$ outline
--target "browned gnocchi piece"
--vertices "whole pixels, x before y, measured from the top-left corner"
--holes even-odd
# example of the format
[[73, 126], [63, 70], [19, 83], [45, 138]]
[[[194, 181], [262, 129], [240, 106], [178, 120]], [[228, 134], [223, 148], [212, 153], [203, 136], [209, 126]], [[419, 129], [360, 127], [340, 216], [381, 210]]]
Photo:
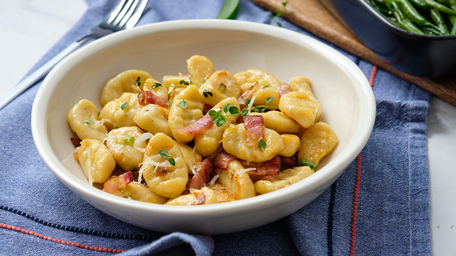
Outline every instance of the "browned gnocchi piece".
[[255, 196], [255, 189], [253, 183], [245, 169], [242, 165], [238, 160], [234, 160], [229, 163], [227, 170], [220, 169], [216, 169], [216, 174], [219, 175], [217, 182], [227, 189], [230, 193], [234, 195], [237, 200], [251, 197]]
[[[208, 156], [215, 152], [220, 146], [223, 134], [226, 128], [230, 126], [230, 124], [235, 124], [237, 116], [227, 116], [226, 119], [226, 123], [219, 127], [214, 124], [207, 130], [196, 134], [194, 139], [196, 151], [204, 157]], [[228, 104], [235, 107], [240, 108], [238, 101], [233, 97], [222, 100], [211, 109], [217, 111], [218, 111]]]
[[318, 122], [305, 130], [301, 138], [301, 144], [300, 148], [298, 152], [298, 159], [304, 158], [305, 160], [310, 161], [315, 163], [315, 167], [317, 167], [321, 160], [327, 155], [332, 152], [338, 143], [338, 139], [334, 131], [330, 128], [328, 124], [322, 122]]
[[[135, 140], [141, 135], [143, 134], [142, 130], [135, 126], [128, 127], [123, 127], [116, 129], [110, 131], [106, 141], [106, 144], [109, 150], [112, 154], [116, 162], [123, 170], [127, 171], [131, 171], [134, 169], [138, 169], [139, 165], [143, 160], [144, 153], [138, 150], [134, 145]], [[137, 146], [141, 148], [145, 148], [147, 144], [144, 140]]]
[[298, 167], [295, 167], [291, 169], [284, 170], [271, 181], [269, 180], [260, 180], [254, 183], [256, 193], [260, 194], [264, 194], [272, 192], [293, 184], [297, 182], [306, 178], [316, 172], [312, 170], [307, 166], [302, 166]]
[[[149, 140], [144, 156], [144, 159], [140, 170], [141, 171], [148, 186], [151, 191], [161, 196], [169, 198], [176, 198], [185, 190], [188, 179], [188, 172], [186, 163], [182, 153], [176, 141], [163, 133], [159, 133]], [[164, 151], [168, 157], [164, 157]], [[173, 161], [169, 161], [171, 157]]]
[[263, 116], [265, 128], [266, 127], [273, 130], [281, 134], [295, 134], [299, 132], [301, 126], [295, 121], [283, 113], [279, 111], [270, 111], [263, 113], [252, 112], [248, 115], [259, 115]]
[[127, 189], [127, 196], [132, 199], [138, 201], [157, 204], [163, 204], [168, 201], [168, 198], [160, 196], [161, 195], [156, 194], [153, 192], [147, 187], [141, 184], [134, 182], [132, 182], [128, 184]]
[[279, 107], [280, 110], [289, 117], [293, 119], [298, 123], [305, 128], [309, 127], [313, 124], [320, 119], [321, 111], [321, 107], [319, 101], [311, 93], [303, 92], [291, 92], [286, 94], [285, 94], [280, 98]]
[[204, 103], [203, 96], [199, 93], [198, 88], [194, 85], [190, 85], [185, 89], [174, 97], [173, 101], [170, 105], [170, 109], [168, 119], [168, 123], [171, 130], [173, 137], [179, 142], [184, 144], [189, 142], [193, 140], [194, 134], [187, 135], [180, 132], [180, 130], [192, 124], [198, 120], [203, 116]]
[[303, 92], [312, 93], [312, 97], [313, 95], [313, 94], [310, 81], [307, 77], [303, 76], [297, 76], [293, 78], [289, 85], [290, 89], [294, 91], [298, 91]]
[[143, 82], [152, 77], [149, 73], [141, 70], [128, 70], [121, 73], [109, 80], [102, 90], [100, 101], [101, 106], [107, 105], [107, 103], [120, 97], [126, 92], [136, 92], [134, 87], [138, 78]]
[[217, 71], [208, 78], [205, 83], [200, 86], [200, 90], [202, 95], [206, 92], [210, 92], [210, 96], [204, 97], [204, 103], [205, 103], [211, 106], [215, 106], [218, 103], [224, 99], [232, 97], [237, 98], [241, 95], [241, 91], [237, 82], [233, 75], [230, 72], [222, 70], [223, 71]]
[[68, 113], [67, 118], [69, 124], [72, 131], [75, 132], [79, 139], [83, 140], [87, 138], [102, 141], [107, 137], [108, 133], [107, 129], [99, 119], [96, 106], [91, 102], [89, 100], [83, 99], [76, 104]]
[[131, 126], [135, 126], [137, 124], [133, 120], [134, 115], [135, 117], [136, 112], [140, 107], [138, 100], [138, 95], [135, 93], [125, 93], [117, 99], [111, 101], [106, 104], [102, 109], [99, 115], [100, 119], [105, 119], [109, 120], [117, 127]]
[[172, 199], [165, 203], [167, 205], [185, 205], [189, 206], [193, 205], [205, 205], [218, 203], [217, 202], [216, 196], [213, 190], [207, 187], [204, 187], [200, 189], [202, 190], [197, 190], [191, 189], [189, 194], [185, 195], [182, 195], [176, 198]]
[[290, 157], [292, 156], [299, 150], [300, 146], [300, 139], [297, 135], [289, 134], [282, 134], [280, 135], [284, 144], [284, 149], [280, 152], [278, 154], [286, 157]]
[[108, 179], [115, 168], [116, 164], [114, 159], [111, 153], [105, 145], [100, 141], [92, 139], [85, 139], [81, 141], [81, 145], [78, 151], [78, 157], [80, 165], [85, 175], [88, 179], [90, 186], [94, 183], [103, 183]]
[[228, 153], [235, 156], [239, 159], [254, 162], [264, 162], [269, 160], [279, 153], [284, 149], [283, 141], [279, 134], [275, 131], [264, 127], [264, 141], [266, 142], [266, 146], [264, 150], [259, 148], [257, 144], [251, 146], [247, 141], [247, 133], [243, 123], [237, 125], [232, 125], [226, 129], [223, 135], [222, 142], [224, 150]]
[[169, 110], [154, 104], [149, 104], [145, 106], [138, 109], [137, 110], [132, 120], [142, 129], [146, 130], [151, 133], [155, 134], [160, 132], [172, 137], [172, 134], [168, 122], [168, 118]]
[[215, 71], [213, 63], [207, 58], [203, 56], [195, 55], [188, 59], [187, 62], [187, 69], [191, 76], [191, 83], [194, 84], [199, 85], [203, 84], [204, 80], [209, 78]]

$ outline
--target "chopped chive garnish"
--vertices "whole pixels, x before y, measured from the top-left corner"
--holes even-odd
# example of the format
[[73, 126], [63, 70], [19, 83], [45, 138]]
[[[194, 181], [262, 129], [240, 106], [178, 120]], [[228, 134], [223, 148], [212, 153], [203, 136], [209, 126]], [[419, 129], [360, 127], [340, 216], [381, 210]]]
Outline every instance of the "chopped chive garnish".
[[134, 144], [135, 138], [134, 136], [130, 135], [126, 135], [125, 137], [121, 138], [116, 138], [115, 143], [128, 145], [132, 146]]
[[128, 102], [124, 102], [121, 106], [122, 111], [123, 110], [128, 106]]
[[84, 123], [88, 125], [91, 125], [92, 123], [93, 122], [89, 120], [85, 120]]

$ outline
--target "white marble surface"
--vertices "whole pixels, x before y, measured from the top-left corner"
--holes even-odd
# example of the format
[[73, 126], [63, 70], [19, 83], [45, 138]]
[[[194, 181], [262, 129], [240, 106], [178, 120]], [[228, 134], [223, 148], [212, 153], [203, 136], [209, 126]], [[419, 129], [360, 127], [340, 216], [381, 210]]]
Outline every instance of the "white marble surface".
[[[69, 29], [74, 25], [87, 8], [86, 3], [82, 0], [0, 0], [0, 76], [3, 80], [0, 84], [0, 97], [6, 94], [11, 88], [15, 86], [24, 75], [55, 42]], [[433, 255], [454, 255], [456, 251], [456, 137], [456, 107], [434, 97], [431, 102], [428, 118], [428, 144], [430, 184], [431, 236]]]

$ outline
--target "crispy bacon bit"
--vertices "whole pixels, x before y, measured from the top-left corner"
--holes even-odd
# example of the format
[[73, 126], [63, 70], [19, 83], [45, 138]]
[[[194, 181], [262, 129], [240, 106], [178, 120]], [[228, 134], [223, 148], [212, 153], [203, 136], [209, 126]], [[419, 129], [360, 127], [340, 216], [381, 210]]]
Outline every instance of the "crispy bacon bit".
[[235, 156], [229, 154], [224, 151], [217, 155], [214, 161], [214, 166], [217, 168], [226, 170], [227, 169], [230, 162], [237, 159]]
[[257, 144], [259, 140], [264, 138], [264, 128], [263, 130], [264, 124], [264, 120], [263, 116], [259, 115], [254, 115], [256, 116], [246, 116], [245, 120], [244, 121], [244, 125], [247, 135], [247, 144], [252, 145], [257, 145]]
[[203, 115], [206, 115], [212, 108], [212, 106], [208, 104], [204, 104], [203, 113]]
[[193, 201], [191, 205], [200, 205], [204, 203], [206, 199], [204, 193], [203, 194], [201, 190], [192, 190], [191, 188], [191, 193], [192, 193], [196, 196], [196, 200], [194, 202]]
[[105, 191], [112, 194], [124, 188], [130, 183], [133, 181], [133, 176], [131, 171], [129, 171], [117, 177], [112, 179], [105, 182], [103, 186]]
[[260, 164], [250, 164], [243, 163], [243, 165], [246, 169], [249, 168], [254, 168], [257, 170], [253, 170], [249, 171], [249, 174], [257, 176], [274, 176], [279, 174], [280, 172], [280, 160], [279, 156], [276, 156], [270, 160], [267, 161]]
[[284, 83], [285, 84], [282, 84], [278, 91], [280, 95], [281, 96], [287, 93], [292, 92], [292, 91], [288, 84]]
[[167, 101], [164, 99], [156, 95], [151, 91], [147, 90], [144, 90], [140, 92], [138, 98], [138, 103], [143, 106], [147, 105], [148, 104], [156, 104], [162, 107], [167, 108], [168, 108]]
[[78, 147], [80, 147], [81, 146], [80, 141], [77, 137], [71, 137], [70, 139], [75, 148]]
[[298, 161], [296, 156], [293, 156], [289, 157], [282, 157], [283, 163], [284, 165], [293, 166], [298, 166]]
[[155, 171], [156, 171], [158, 175], [165, 175], [168, 171], [168, 167], [164, 166], [156, 166], [155, 169], [156, 167]]
[[193, 189], [201, 189], [204, 185], [208, 183], [210, 178], [210, 174], [214, 171], [214, 165], [209, 157], [203, 160], [203, 161], [196, 164], [196, 169], [199, 171], [191, 178], [189, 187]]
[[179, 132], [185, 135], [196, 134], [200, 132], [202, 132], [208, 129], [212, 126], [212, 118], [209, 116], [205, 116], [201, 118], [194, 123], [184, 128], [179, 130]]

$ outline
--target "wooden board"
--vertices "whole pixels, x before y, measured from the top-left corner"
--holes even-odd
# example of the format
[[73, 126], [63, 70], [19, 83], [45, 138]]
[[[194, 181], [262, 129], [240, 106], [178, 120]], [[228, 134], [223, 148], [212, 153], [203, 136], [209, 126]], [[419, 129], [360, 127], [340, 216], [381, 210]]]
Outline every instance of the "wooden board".
[[[412, 76], [403, 73], [393, 68], [387, 64], [361, 42], [353, 32], [339, 19], [324, 5], [318, 0], [289, 0], [282, 17], [315, 35], [377, 66], [377, 67], [387, 71], [407, 81], [456, 106], [456, 79], [431, 79]], [[282, 3], [285, 0], [251, 0], [256, 4], [265, 9], [275, 13], [283, 8]]]

